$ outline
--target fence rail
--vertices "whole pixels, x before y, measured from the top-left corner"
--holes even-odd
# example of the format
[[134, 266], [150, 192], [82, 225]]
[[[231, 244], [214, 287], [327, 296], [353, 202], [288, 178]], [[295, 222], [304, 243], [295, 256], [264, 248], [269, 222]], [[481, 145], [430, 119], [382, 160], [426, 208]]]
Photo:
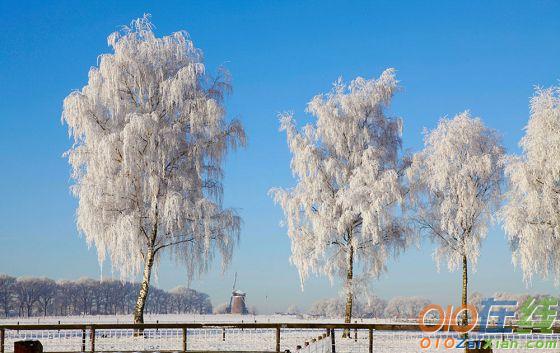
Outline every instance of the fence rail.
[[[374, 334], [397, 332], [416, 332], [421, 335], [419, 324], [375, 323], [300, 323], [156, 323], [134, 324], [121, 323], [117, 324], [44, 324], [0, 325], [0, 353], [6, 353], [7, 344], [19, 339], [37, 339], [50, 342], [57, 351], [92, 352], [127, 351], [115, 348], [114, 342], [119, 341], [130, 347], [132, 351], [185, 352], [218, 352], [227, 351], [222, 347], [233, 347], [229, 342], [240, 340], [246, 342], [246, 346], [229, 352], [247, 352], [251, 351], [266, 352], [285, 352], [287, 346], [296, 351], [319, 352], [316, 346], [321, 345], [321, 352], [337, 352], [336, 332], [350, 332], [349, 340], [362, 344], [361, 351], [370, 353], [374, 351]], [[215, 350], [208, 350], [202, 343], [214, 342]], [[519, 330], [519, 326], [507, 326], [515, 331]], [[560, 328], [554, 327], [553, 332], [560, 333]], [[250, 349], [255, 346], [268, 348], [266, 349]], [[472, 332], [477, 332], [480, 328], [476, 327]], [[311, 345], [315, 345], [315, 350], [311, 351]], [[55, 347], [54, 340], [60, 345]], [[150, 347], [153, 342], [157, 343]], [[345, 343], [339, 339], [340, 343]]]

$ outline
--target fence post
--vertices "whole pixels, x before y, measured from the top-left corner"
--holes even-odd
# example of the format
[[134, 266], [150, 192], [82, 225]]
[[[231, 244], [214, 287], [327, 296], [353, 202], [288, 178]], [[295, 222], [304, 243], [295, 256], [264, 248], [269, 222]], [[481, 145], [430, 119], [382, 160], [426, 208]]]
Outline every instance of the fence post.
[[280, 351], [280, 335], [281, 331], [280, 327], [276, 327], [276, 352], [279, 353]]
[[331, 338], [331, 353], [336, 353], [335, 335], [335, 330], [333, 329], [331, 329], [331, 334], [330, 332]]
[[[358, 330], [356, 327], [354, 330], [354, 338], [355, 342], [357, 342], [357, 338]], [[357, 321], [354, 322], [357, 324]]]
[[369, 353], [373, 353], [373, 329], [371, 328], [369, 328]]
[[82, 329], [82, 345], [81, 352], [85, 352], [86, 348], [86, 329]]
[[226, 339], [226, 330], [224, 327], [222, 330], [222, 341], [225, 341]]
[[91, 336], [91, 352], [94, 353], [95, 351], [95, 328], [92, 327], [91, 330], [90, 334]]
[[187, 329], [188, 328], [184, 327], [182, 329], [182, 352], [186, 352], [187, 350]]
[[0, 353], [4, 353], [5, 351], [5, 346], [4, 348], [5, 342], [5, 329], [1, 328], [3, 329], [0, 329]]

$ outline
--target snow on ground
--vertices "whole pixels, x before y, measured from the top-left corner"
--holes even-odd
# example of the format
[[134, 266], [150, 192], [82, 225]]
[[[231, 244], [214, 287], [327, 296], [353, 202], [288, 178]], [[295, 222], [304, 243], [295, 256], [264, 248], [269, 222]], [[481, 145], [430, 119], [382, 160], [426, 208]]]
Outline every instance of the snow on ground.
[[[188, 329], [187, 344], [189, 350], [215, 350], [230, 351], [234, 350], [275, 351], [275, 329], [205, 328], [205, 329]], [[144, 337], [134, 337], [132, 330], [96, 330], [95, 351], [143, 351], [180, 350], [182, 346], [182, 331], [175, 329], [152, 329], [144, 331]], [[428, 349], [420, 347], [420, 340], [427, 336], [418, 332], [374, 332], [373, 341], [374, 352], [379, 353], [400, 352], [398, 353], [465, 352], [461, 349], [444, 349], [444, 342], [451, 337], [457, 342], [459, 338], [448, 335], [430, 336], [432, 346]], [[176, 322], [216, 323], [265, 322], [301, 322], [330, 323], [343, 321], [330, 319], [313, 319], [292, 315], [160, 315], [152, 316], [148, 315], [145, 321], [165, 323]], [[47, 331], [8, 331], [6, 339], [6, 352], [12, 352], [14, 341], [28, 339], [38, 339], [43, 343], [45, 351], [80, 351], [82, 347], [82, 330], [64, 331]], [[286, 351], [306, 353], [325, 353], [331, 351], [331, 337], [323, 338], [324, 329], [281, 329], [281, 350]], [[131, 316], [82, 316], [80, 317], [55, 317], [20, 319], [15, 318], [0, 320], [0, 324], [61, 323], [131, 323]], [[351, 339], [342, 339], [342, 330], [337, 330], [335, 337], [337, 352], [368, 352], [368, 330], [358, 330], [356, 339], [352, 330]], [[499, 340], [521, 339], [519, 349], [495, 349], [494, 352], [504, 353], [509, 352], [514, 353], [531, 352], [535, 349], [522, 348], [528, 340], [537, 340], [556, 341], [560, 340], [560, 335], [548, 335], [516, 337], [499, 335], [492, 338]], [[358, 320], [358, 322], [380, 322], [381, 320]], [[86, 351], [90, 350], [89, 335], [86, 344]], [[440, 338], [438, 347], [434, 347], [438, 337]], [[557, 352], [549, 349], [544, 352]], [[302, 348], [297, 350], [298, 344]]]
[[[343, 322], [343, 319], [317, 318], [307, 316], [280, 314], [258, 315], [218, 314], [165, 314], [149, 315], [149, 314], [144, 317], [146, 323], [182, 323], [186, 322], [193, 323], [251, 323], [255, 322], [260, 323], [276, 323], [299, 322], [334, 323]], [[56, 324], [60, 322], [61, 324], [84, 323], [133, 323], [132, 314], [128, 315], [68, 316], [33, 317], [29, 318], [14, 318], [0, 319], [0, 324], [41, 324]], [[370, 323], [393, 322], [395, 320], [387, 319], [354, 319], [360, 323]]]

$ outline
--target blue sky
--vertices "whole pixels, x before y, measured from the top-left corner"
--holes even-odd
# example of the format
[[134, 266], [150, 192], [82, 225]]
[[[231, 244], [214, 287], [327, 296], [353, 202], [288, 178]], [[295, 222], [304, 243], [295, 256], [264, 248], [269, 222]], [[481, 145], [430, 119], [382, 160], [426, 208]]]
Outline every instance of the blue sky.
[[[309, 120], [302, 110], [313, 95], [328, 90], [339, 75], [348, 80], [358, 76], [375, 77], [388, 67], [395, 67], [403, 88], [390, 111], [404, 119], [404, 146], [414, 151], [421, 147], [423, 127], [433, 128], [440, 117], [450, 116], [467, 109], [503, 134], [504, 143], [509, 152], [515, 152], [528, 117], [528, 102], [534, 87], [556, 85], [560, 76], [560, 2], [554, 1], [305, 1], [187, 1], [165, 2], [124, 1], [106, 2], [47, 1], [27, 2], [4, 1], [0, 3], [0, 221], [0, 273], [73, 279], [85, 276], [100, 277], [95, 249], [89, 249], [76, 232], [74, 217], [76, 202], [69, 193], [69, 164], [60, 156], [70, 145], [66, 128], [60, 121], [62, 99], [72, 90], [85, 85], [89, 68], [96, 64], [97, 56], [108, 51], [106, 36], [144, 13], [150, 13], [159, 36], [183, 29], [189, 32], [196, 46], [203, 50], [210, 72], [224, 64], [233, 76], [234, 91], [227, 101], [228, 115], [242, 119], [249, 137], [249, 146], [228, 158], [225, 179], [225, 205], [237, 208], [244, 219], [241, 241], [229, 270], [222, 276], [218, 266], [192, 283], [192, 287], [210, 293], [215, 305], [228, 299], [235, 271], [239, 273], [239, 288], [248, 292], [248, 301], [264, 312], [285, 309], [291, 302], [306, 308], [313, 300], [334, 296], [339, 289], [323, 278], [311, 279], [301, 293], [297, 272], [289, 262], [290, 246], [284, 229], [279, 227], [281, 212], [266, 194], [271, 186], [293, 186], [285, 137], [278, 132], [277, 112], [293, 110], [301, 123]], [[420, 249], [410, 249], [388, 265], [389, 271], [371, 284], [376, 294], [387, 298], [398, 295], [421, 295], [442, 303], [459, 302], [459, 273], [436, 272], [429, 242]], [[477, 272], [471, 276], [471, 289], [489, 294], [499, 291], [557, 293], [550, 281], [537, 280], [526, 290], [520, 272], [513, 268], [507, 243], [501, 229], [496, 225], [485, 242]], [[164, 289], [186, 284], [185, 271], [168, 262], [162, 263], [156, 283]], [[111, 276], [110, 265], [104, 265], [104, 276]]]

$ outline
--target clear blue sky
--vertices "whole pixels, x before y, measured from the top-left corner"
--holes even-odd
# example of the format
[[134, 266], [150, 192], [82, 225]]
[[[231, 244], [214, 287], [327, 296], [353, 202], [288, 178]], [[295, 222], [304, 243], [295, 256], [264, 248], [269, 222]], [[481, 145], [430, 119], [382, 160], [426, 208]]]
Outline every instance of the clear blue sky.
[[[386, 67], [396, 67], [403, 89], [396, 99], [391, 112], [404, 118], [404, 146], [413, 150], [420, 149], [422, 127], [434, 128], [439, 118], [468, 109], [502, 133], [507, 150], [515, 152], [528, 116], [528, 101], [535, 85], [556, 85], [560, 76], [560, 1], [509, 1], [350, 1], [234, 1], [228, 2], [206, 1], [146, 2], [142, 1], [86, 2], [68, 1], [0, 2], [0, 255], [0, 273], [73, 279], [85, 276], [100, 277], [95, 249], [88, 249], [83, 239], [78, 236], [74, 221], [76, 202], [69, 193], [69, 167], [61, 155], [70, 145], [66, 128], [60, 121], [62, 100], [70, 91], [86, 84], [89, 67], [96, 64], [97, 55], [107, 52], [106, 36], [144, 13], [151, 13], [158, 36], [185, 29], [205, 54], [207, 66], [212, 71], [223, 63], [233, 75], [234, 92], [227, 102], [229, 115], [241, 117], [249, 137], [248, 148], [229, 157], [225, 178], [225, 204], [238, 208], [245, 221], [241, 241], [229, 270], [222, 276], [218, 267], [191, 284], [193, 288], [209, 292], [215, 305], [228, 299], [235, 271], [239, 272], [239, 288], [248, 292], [248, 301], [264, 311], [282, 310], [292, 303], [305, 307], [315, 300], [335, 295], [339, 289], [323, 278], [311, 280], [302, 294], [296, 270], [289, 262], [290, 246], [284, 229], [279, 227], [281, 212], [266, 195], [269, 187], [294, 185], [289, 168], [290, 156], [283, 135], [278, 132], [277, 112], [293, 109], [301, 122], [306, 120], [303, 110], [307, 101], [315, 94], [326, 91], [339, 75], [349, 80], [359, 75], [367, 77], [378, 76]], [[431, 257], [432, 247], [428, 242], [419, 250], [405, 252], [373, 286], [377, 294], [386, 298], [397, 295], [422, 295], [441, 303], [459, 302], [459, 273], [437, 272]], [[514, 270], [503, 232], [496, 226], [485, 243], [477, 272], [472, 275], [471, 289], [490, 294], [496, 291], [525, 291], [519, 270]], [[164, 289], [187, 284], [184, 270], [164, 261], [156, 283]], [[551, 282], [538, 280], [529, 291], [557, 293]], [[112, 275], [106, 264], [104, 276]]]

